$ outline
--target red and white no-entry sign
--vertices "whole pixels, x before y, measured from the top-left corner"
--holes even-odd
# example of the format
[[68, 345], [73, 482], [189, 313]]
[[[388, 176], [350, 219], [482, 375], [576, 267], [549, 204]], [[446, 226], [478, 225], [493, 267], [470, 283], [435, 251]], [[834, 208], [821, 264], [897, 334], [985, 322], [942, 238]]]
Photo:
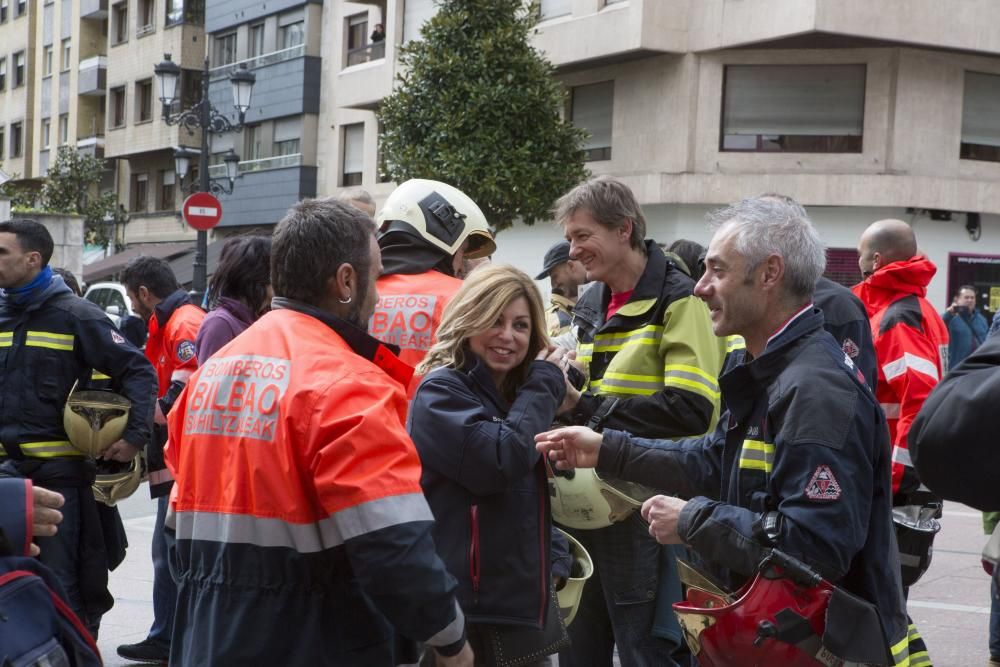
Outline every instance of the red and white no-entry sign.
[[186, 198], [182, 207], [183, 218], [192, 228], [202, 231], [206, 231], [216, 226], [222, 218], [222, 207], [218, 199], [210, 193], [201, 192], [190, 195]]

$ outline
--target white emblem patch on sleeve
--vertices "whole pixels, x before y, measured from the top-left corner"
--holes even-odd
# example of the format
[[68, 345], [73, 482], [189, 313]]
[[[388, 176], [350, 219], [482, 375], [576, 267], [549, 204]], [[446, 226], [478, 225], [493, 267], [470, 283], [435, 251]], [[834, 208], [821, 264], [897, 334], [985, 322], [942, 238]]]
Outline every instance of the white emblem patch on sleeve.
[[841, 496], [842, 490], [831, 470], [829, 466], [825, 465], [820, 465], [816, 469], [806, 487], [804, 493], [810, 500], [829, 501], [837, 500]]
[[125, 343], [126, 341], [124, 337], [121, 334], [114, 330], [112, 330], [111, 335], [113, 342], [120, 345]]

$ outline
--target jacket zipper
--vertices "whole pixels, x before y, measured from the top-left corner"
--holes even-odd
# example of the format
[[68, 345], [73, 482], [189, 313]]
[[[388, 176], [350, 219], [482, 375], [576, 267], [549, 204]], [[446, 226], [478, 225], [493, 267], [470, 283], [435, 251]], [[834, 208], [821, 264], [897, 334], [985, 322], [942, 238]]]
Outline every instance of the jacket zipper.
[[480, 569], [481, 565], [480, 558], [479, 530], [478, 511], [478, 505], [472, 505], [469, 512], [470, 516], [471, 537], [469, 551], [470, 575], [472, 583], [473, 592], [478, 593], [480, 584]]

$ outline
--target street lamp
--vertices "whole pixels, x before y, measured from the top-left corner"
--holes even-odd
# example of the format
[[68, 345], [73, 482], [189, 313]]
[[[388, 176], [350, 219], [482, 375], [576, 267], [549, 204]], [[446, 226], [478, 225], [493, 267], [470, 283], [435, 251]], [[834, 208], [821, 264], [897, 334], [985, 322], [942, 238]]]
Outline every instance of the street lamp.
[[[231, 194], [238, 174], [239, 156], [230, 149], [223, 158], [225, 165], [228, 188], [209, 176], [208, 161], [210, 135], [241, 131], [244, 126], [245, 115], [249, 108], [256, 76], [246, 69], [245, 62], [230, 76], [234, 105], [239, 120], [235, 123], [211, 106], [209, 98], [209, 58], [204, 59], [200, 99], [189, 109], [171, 115], [171, 108], [177, 99], [177, 86], [181, 71], [180, 67], [172, 61], [170, 54], [164, 54], [164, 60], [153, 68], [158, 81], [163, 120], [166, 124], [184, 126], [192, 135], [195, 130], [201, 130], [201, 146], [199, 156], [199, 184], [190, 186], [193, 192], [211, 192], [215, 194]], [[193, 290], [200, 298], [207, 288], [207, 231], [198, 230], [194, 263]], [[196, 152], [181, 145], [174, 153], [176, 173], [182, 188], [184, 178], [190, 170], [191, 161]]]

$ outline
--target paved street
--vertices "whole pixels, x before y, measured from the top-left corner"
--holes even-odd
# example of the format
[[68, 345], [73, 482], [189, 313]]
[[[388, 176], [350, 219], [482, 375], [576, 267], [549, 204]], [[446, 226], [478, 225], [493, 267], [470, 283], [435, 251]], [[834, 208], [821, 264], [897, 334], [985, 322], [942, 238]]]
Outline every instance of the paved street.
[[[963, 506], [949, 503], [945, 508], [942, 531], [937, 538], [934, 560], [931, 569], [911, 591], [909, 613], [925, 638], [936, 667], [977, 667], [988, 663], [987, 632], [989, 614], [989, 580], [980, 566], [979, 555], [986, 538], [982, 533], [980, 513]], [[154, 522], [155, 507], [143, 487], [135, 496], [122, 504], [121, 508], [129, 536], [130, 546], [126, 560], [111, 576], [111, 588], [116, 600], [115, 607], [104, 617], [99, 644], [107, 667], [135, 664], [118, 658], [114, 650], [117, 644], [143, 640], [152, 618], [151, 590], [152, 586], [152, 570], [149, 554], [151, 534]]]

